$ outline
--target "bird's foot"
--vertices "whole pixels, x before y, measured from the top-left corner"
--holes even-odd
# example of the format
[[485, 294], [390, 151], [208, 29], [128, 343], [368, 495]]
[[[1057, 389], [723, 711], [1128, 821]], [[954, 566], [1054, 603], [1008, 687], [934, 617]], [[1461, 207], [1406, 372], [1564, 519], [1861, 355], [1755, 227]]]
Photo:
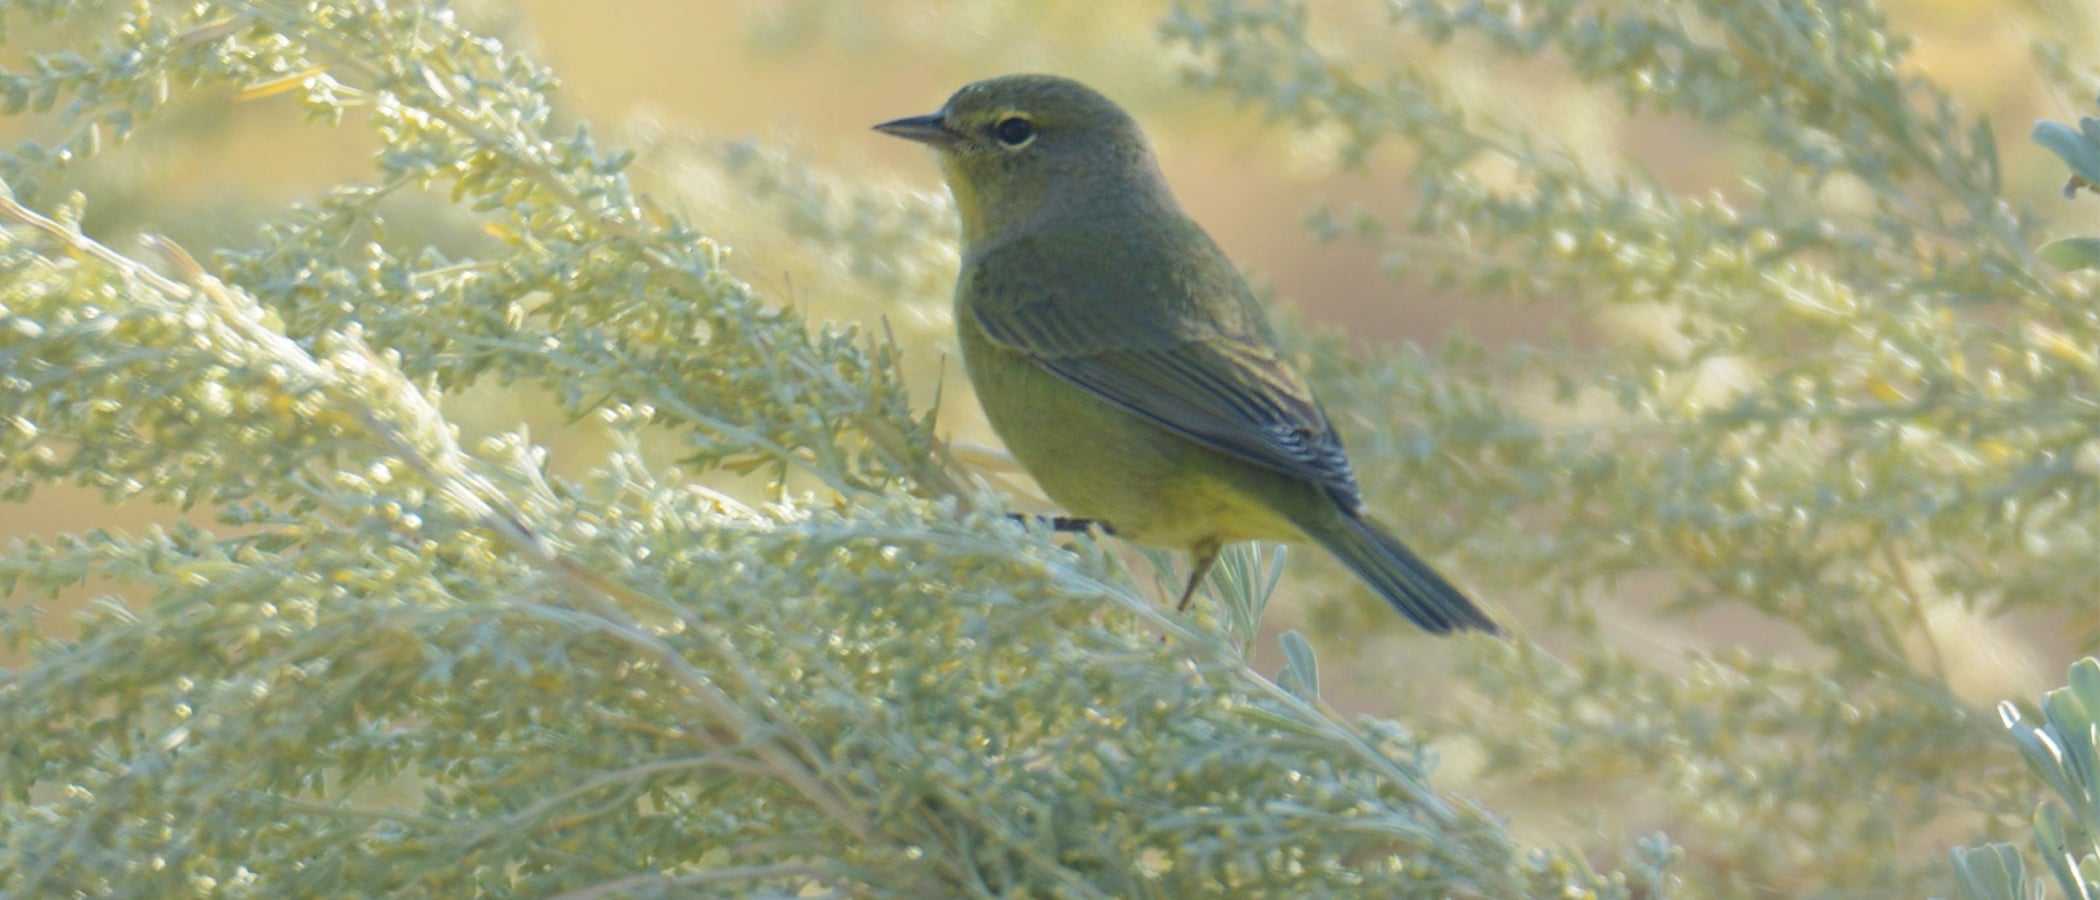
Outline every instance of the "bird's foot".
[[1222, 550], [1222, 544], [1213, 538], [1196, 544], [1191, 550], [1192, 558], [1192, 570], [1186, 586], [1177, 603], [1177, 612], [1186, 612], [1190, 605], [1196, 592], [1218, 560]]
[[1046, 522], [1052, 530], [1058, 532], [1077, 533], [1097, 530], [1105, 534], [1114, 535], [1115, 531], [1108, 523], [1093, 519], [1065, 516], [1043, 516], [1014, 513], [1009, 513], [1010, 518], [1023, 522]]

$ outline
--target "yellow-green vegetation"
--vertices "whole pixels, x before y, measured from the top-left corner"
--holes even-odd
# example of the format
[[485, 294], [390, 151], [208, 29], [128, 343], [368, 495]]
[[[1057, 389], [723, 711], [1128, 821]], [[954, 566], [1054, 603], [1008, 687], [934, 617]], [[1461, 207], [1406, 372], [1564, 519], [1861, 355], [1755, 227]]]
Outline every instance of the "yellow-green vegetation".
[[[1245, 103], [1295, 155], [1259, 163], [1345, 170], [1381, 186], [1309, 217], [1337, 253], [1370, 248], [1402, 279], [1569, 326], [1566, 338], [1370, 352], [1286, 316], [1279, 335], [1346, 439], [1368, 502], [1509, 618], [1515, 641], [1312, 643], [1392, 616], [1325, 562], [1289, 573], [1260, 547], [1227, 554], [1197, 616], [1173, 616], [1170, 561], [1134, 575], [1117, 543], [1024, 527], [944, 437], [970, 417], [953, 372], [938, 383], [956, 238], [944, 200], [807, 166], [760, 141], [721, 143], [647, 124], [618, 139], [566, 112], [506, 10], [403, 2], [93, 4], [32, 0], [5, 7], [0, 103], [18, 135], [0, 164], [0, 500], [16, 510], [67, 488], [188, 511], [164, 527], [40, 533], [0, 557], [0, 895], [9, 896], [1517, 897], [1900, 896], [2021, 892], [2020, 846], [2075, 895], [2093, 816], [2093, 667], [2007, 730], [1992, 709], [2043, 685], [1986, 671], [2031, 627], [2059, 654], [2093, 648], [2100, 320], [2075, 215], [2055, 188], [2100, 156], [2100, 128], [2047, 127], [2015, 148], [1923, 74], [1877, 8], [1857, 0], [1187, 2], [1155, 10], [1151, 31], [1085, 3], [980, 4], [953, 26], [823, 2], [782, 4], [760, 38], [769, 54], [852, 38], [1019, 69], [1061, 41], [1090, 46], [1139, 86], [1116, 94], [1175, 141], [1170, 96]], [[241, 103], [299, 101], [331, 143], [373, 152], [360, 172], [291, 206], [199, 178], [198, 150]], [[2095, 91], [2091, 11], [2037, 7], [2040, 69], [2083, 107]], [[1650, 142], [1584, 140], [1602, 122], [1722, 146], [1736, 169], [1721, 179], [1648, 169]], [[533, 434], [487, 412], [518, 396], [597, 430], [562, 470]], [[823, 260], [814, 285], [732, 265], [746, 235]], [[1313, 584], [1334, 598], [1281, 604], [1308, 626], [1271, 643], [1255, 630], [1264, 606]], [[816, 291], [870, 300], [862, 325], [813, 324]], [[71, 618], [38, 607], [83, 586], [113, 593]], [[1347, 716], [1336, 693], [1370, 684], [1383, 716]], [[1422, 657], [1375, 680], [1351, 649]], [[938, 95], [854, 114], [854, 132]]]

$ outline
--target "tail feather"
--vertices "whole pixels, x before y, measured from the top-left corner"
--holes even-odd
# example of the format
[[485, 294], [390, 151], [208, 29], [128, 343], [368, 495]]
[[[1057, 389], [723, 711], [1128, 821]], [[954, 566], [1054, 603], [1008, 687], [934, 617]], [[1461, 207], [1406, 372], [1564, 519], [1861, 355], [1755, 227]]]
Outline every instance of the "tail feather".
[[1455, 630], [1472, 629], [1499, 636], [1505, 633], [1486, 613], [1414, 553], [1378, 525], [1358, 515], [1344, 513], [1324, 518], [1316, 527], [1300, 526], [1415, 624], [1433, 634], [1445, 634]]

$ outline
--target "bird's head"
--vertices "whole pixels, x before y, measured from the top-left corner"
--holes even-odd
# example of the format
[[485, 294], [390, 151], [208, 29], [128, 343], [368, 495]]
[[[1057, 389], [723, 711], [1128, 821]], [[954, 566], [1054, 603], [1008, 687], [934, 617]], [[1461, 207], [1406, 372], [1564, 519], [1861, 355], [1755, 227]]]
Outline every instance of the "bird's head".
[[1105, 204], [1160, 201], [1168, 195], [1144, 137], [1134, 120], [1111, 100], [1074, 80], [1048, 75], [1010, 75], [973, 83], [958, 90], [936, 113], [894, 120], [875, 126], [877, 131], [926, 144], [938, 151], [943, 172], [963, 221], [965, 242], [974, 242], [1049, 213], [1091, 210], [1106, 212]]

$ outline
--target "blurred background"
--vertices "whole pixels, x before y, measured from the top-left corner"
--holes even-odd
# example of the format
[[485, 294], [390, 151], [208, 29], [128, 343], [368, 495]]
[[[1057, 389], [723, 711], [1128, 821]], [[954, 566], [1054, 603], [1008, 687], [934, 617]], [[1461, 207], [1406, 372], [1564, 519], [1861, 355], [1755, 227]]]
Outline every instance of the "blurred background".
[[[941, 404], [941, 422], [958, 440], [991, 443], [955, 359], [946, 291], [953, 271], [892, 273], [904, 290], [869, 290], [849, 262], [825, 256], [799, 237], [791, 203], [751, 204], [753, 179], [820, 198], [875, 195], [906, 206], [935, 203], [943, 190], [927, 150], [871, 132], [872, 123], [934, 110], [956, 86], [1014, 70], [1054, 72], [1086, 81], [1130, 108], [1146, 128], [1184, 205], [1275, 300], [1317, 330], [1339, 330], [1358, 353], [1406, 342], [1431, 345], [1461, 333], [1492, 347], [1564, 337], [1607, 346], [1650, 327], [1634, 317], [1587, 320], [1556, 304], [1482, 303], [1395, 273], [1376, 242], [1322, 240], [1307, 220], [1316, 210], [1361, 205], [1403, 222], [1410, 204], [1400, 150], [1381, 150], [1361, 168], [1343, 165], [1337, 136], [1268, 122], [1219, 93], [1187, 89], [1183, 60], [1156, 39], [1166, 2], [851, 2], [843, 0], [625, 0], [608, 4], [527, 0], [459, 5], [487, 31], [523, 45], [561, 77], [561, 114], [593, 125], [602, 142], [683, 151], [643, 153], [631, 173], [660, 206], [679, 210], [728, 247], [743, 278], [815, 319], [884, 323], [906, 349], [915, 397]], [[124, 250], [135, 232], [166, 232], [198, 254], [247, 243], [259, 218], [368, 171], [373, 147], [358, 129], [309, 124], [290, 93], [191, 98], [188, 112], [79, 171], [89, 231]], [[1898, 31], [1916, 38], [1910, 64], [1996, 128], [2012, 199], [2042, 207], [2067, 231], [2093, 231], [2097, 204], [2061, 200], [2062, 167], [2024, 137], [2035, 118], [2076, 119], [2090, 99], [2055, 94], [2029, 59], [2034, 35], [2053, 20], [2047, 5], [1985, 0], [1887, 0], [1882, 6]], [[1678, 120], [1637, 116], [1549, 68], [1506, 67], [1453, 52], [1436, 57], [1450, 85], [1486, 116], [1517, 116], [1605, 164], [1632, 164], [1682, 191], [1725, 190], [1741, 177], [1731, 141]], [[1963, 617], [1948, 639], [1973, 642], [1956, 674], [1976, 700], [2030, 696], [2056, 682], [2075, 649], [2040, 627], [1980, 625]], [[1393, 679], [1432, 669], [1438, 653], [1395, 627], [1327, 652], [1329, 699], [1344, 710], [1389, 714], [1422, 691], [1387, 691]], [[587, 425], [568, 422], [529, 393], [490, 390], [448, 400], [448, 411], [468, 430], [487, 432], [527, 424], [561, 473], [580, 474], [603, 454], [602, 437]], [[100, 528], [138, 530], [183, 514], [208, 527], [209, 515], [136, 504], [111, 508], [89, 492], [50, 490], [0, 523], [0, 540]], [[1313, 23], [1328, 41], [1375, 51], [1385, 14], [1376, 2], [1313, 2]], [[1762, 635], [1741, 620], [1717, 617], [1681, 632], [1681, 623], [1658, 628], [1654, 657], [1669, 659], [1685, 644], [1753, 644]], [[436, 240], [462, 240], [442, 226], [455, 212], [430, 197], [427, 222], [401, 219], [399, 241], [426, 227]], [[46, 608], [53, 632], [63, 634], [69, 609], [100, 592], [92, 582]], [[1269, 625], [1280, 630], [1298, 622], [1301, 586], [1287, 584]], [[0, 64], [15, 66], [40, 47], [35, 33], [21, 33], [0, 51]], [[42, 127], [32, 119], [0, 121], [10, 139]], [[947, 240], [946, 223], [928, 229], [925, 240]]]

